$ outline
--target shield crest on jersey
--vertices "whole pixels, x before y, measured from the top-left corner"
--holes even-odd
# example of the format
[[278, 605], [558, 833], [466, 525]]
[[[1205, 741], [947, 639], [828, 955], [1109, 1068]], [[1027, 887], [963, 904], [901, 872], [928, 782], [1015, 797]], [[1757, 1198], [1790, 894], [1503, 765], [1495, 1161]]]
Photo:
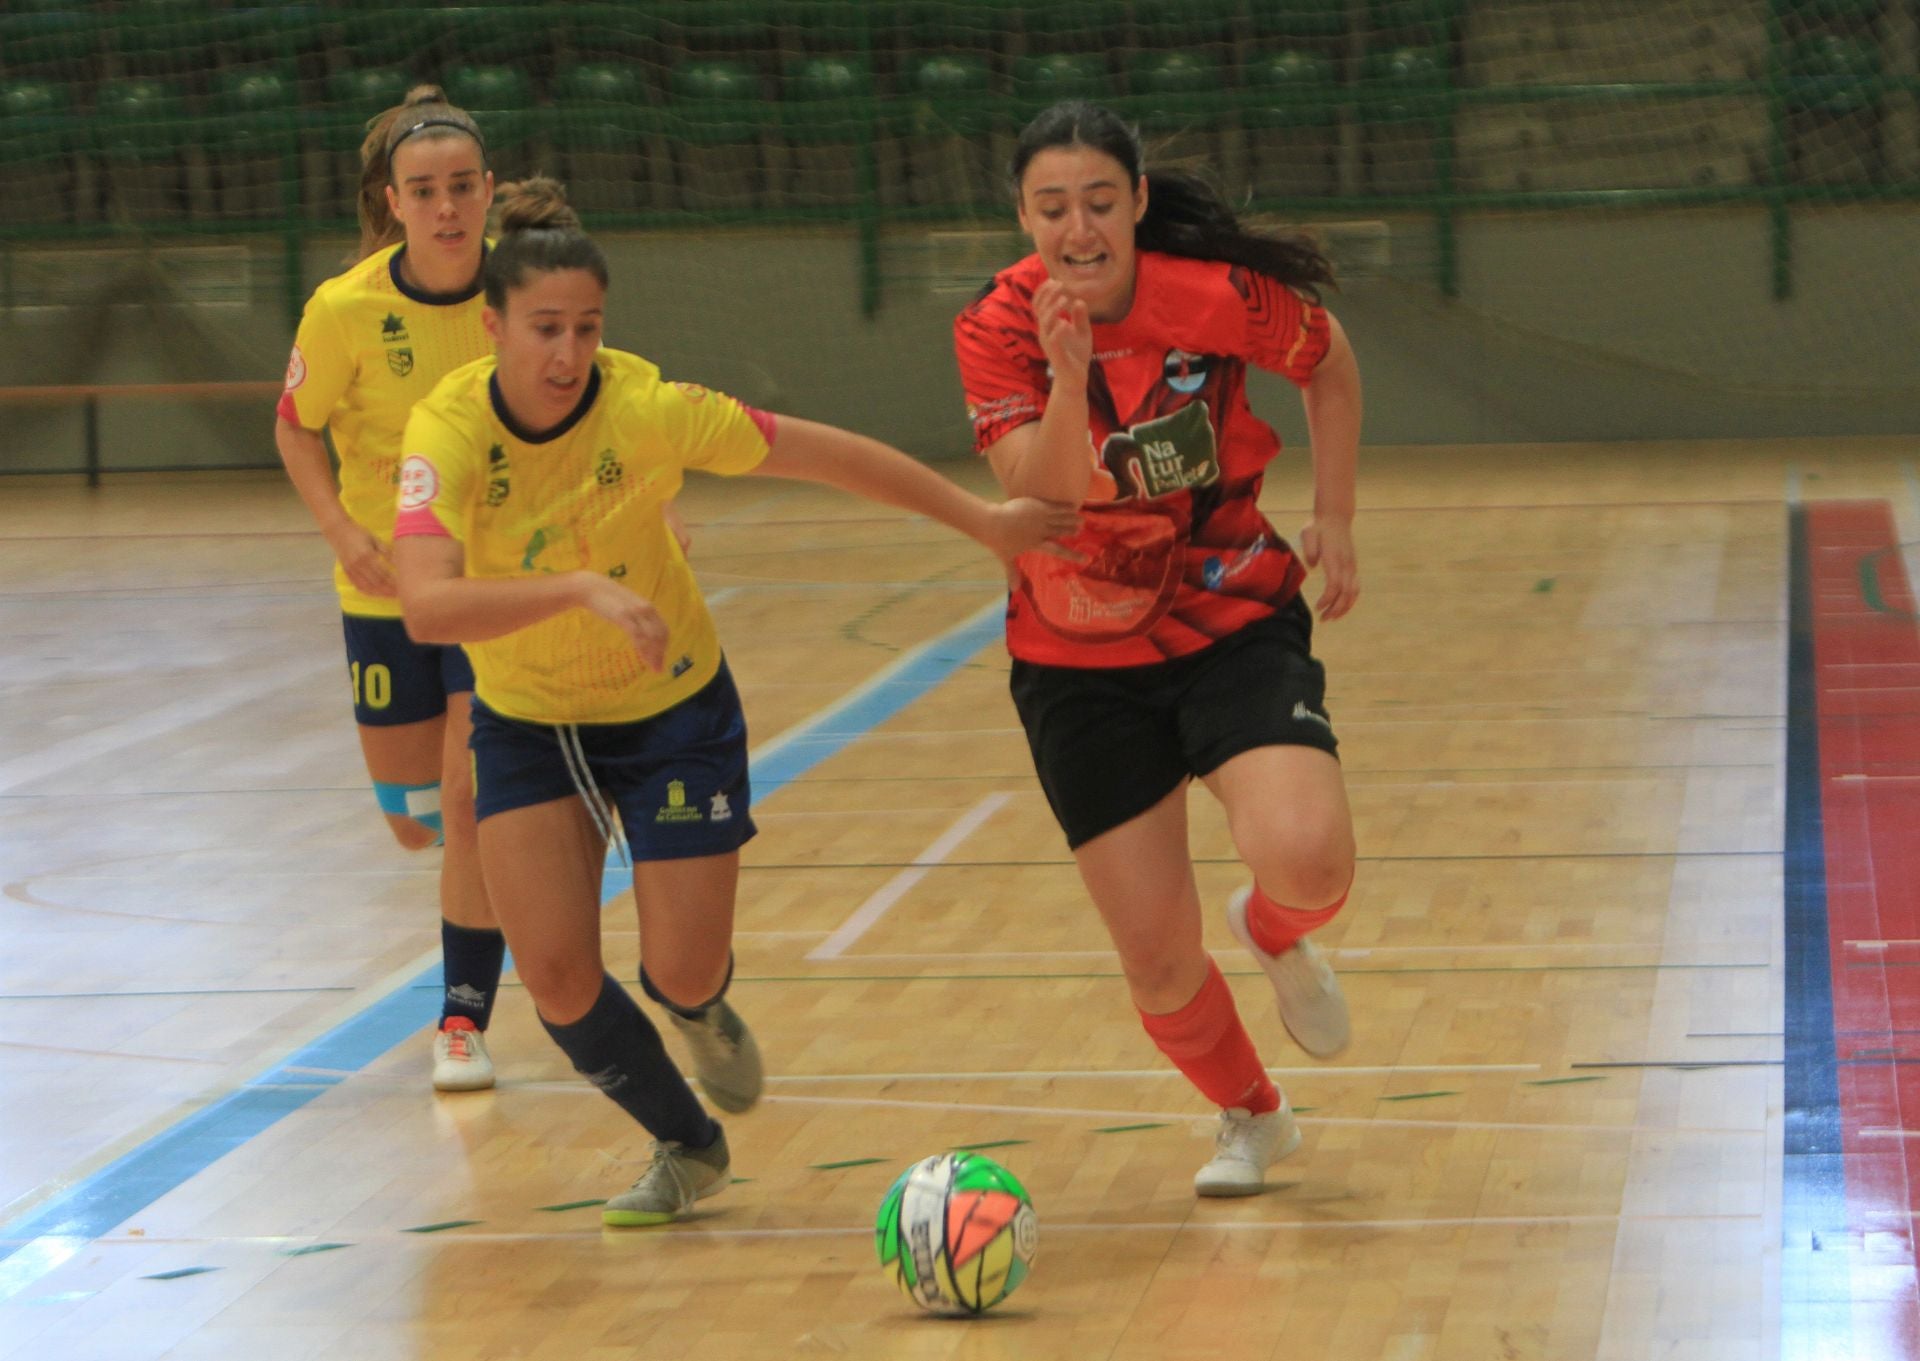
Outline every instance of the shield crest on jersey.
[[387, 350], [386, 356], [388, 367], [398, 377], [405, 377], [411, 372], [414, 362], [413, 353], [410, 348], [396, 348]]

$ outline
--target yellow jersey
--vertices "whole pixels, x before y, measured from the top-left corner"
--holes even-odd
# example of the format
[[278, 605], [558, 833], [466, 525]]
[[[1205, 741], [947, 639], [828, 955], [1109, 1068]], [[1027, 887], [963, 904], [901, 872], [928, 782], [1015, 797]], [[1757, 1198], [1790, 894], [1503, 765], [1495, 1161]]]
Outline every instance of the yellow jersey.
[[573, 415], [549, 432], [528, 432], [511, 419], [500, 396], [492, 356], [454, 370], [414, 409], [406, 427], [396, 534], [446, 536], [462, 544], [468, 578], [499, 579], [586, 570], [610, 576], [652, 603], [668, 626], [665, 669], [648, 670], [623, 630], [577, 607], [497, 639], [465, 644], [476, 674], [476, 693], [491, 709], [512, 718], [539, 723], [620, 723], [653, 717], [694, 694], [717, 674], [721, 659], [718, 636], [691, 569], [661, 514], [690, 467], [725, 476], [750, 472], [767, 457], [775, 418], [697, 385], [664, 381], [653, 363], [622, 351], [601, 349]]
[[[351, 519], [384, 545], [392, 538], [402, 437], [411, 407], [452, 370], [492, 351], [480, 318], [484, 300], [478, 281], [469, 293], [429, 294], [402, 282], [399, 267], [404, 243], [380, 250], [318, 287], [306, 306], [293, 347], [278, 415], [310, 431], [330, 426], [340, 465], [340, 502]], [[344, 613], [395, 619], [401, 614], [398, 599], [369, 596], [358, 590], [336, 563], [334, 577]]]

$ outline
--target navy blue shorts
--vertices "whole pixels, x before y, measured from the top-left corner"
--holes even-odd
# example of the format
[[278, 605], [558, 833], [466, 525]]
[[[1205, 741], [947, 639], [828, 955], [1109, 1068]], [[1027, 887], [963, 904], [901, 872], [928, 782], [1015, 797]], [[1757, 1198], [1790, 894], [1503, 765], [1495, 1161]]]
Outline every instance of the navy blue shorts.
[[584, 794], [567, 759], [576, 739], [592, 787], [618, 813], [634, 862], [724, 854], [738, 849], [756, 833], [751, 817], [745, 716], [730, 672], [723, 661], [715, 678], [694, 695], [658, 715], [632, 723], [551, 725], [508, 718], [475, 700], [473, 738], [477, 818]]
[[399, 618], [376, 618], [344, 614], [343, 623], [356, 722], [364, 726], [398, 726], [432, 719], [446, 713], [448, 695], [473, 691], [475, 675], [461, 646], [420, 644], [412, 641]]
[[1208, 775], [1236, 755], [1263, 746], [1292, 745], [1312, 747], [1337, 756], [1337, 741], [1324, 703], [1325, 671], [1311, 653], [1312, 615], [1298, 596], [1274, 615], [1244, 627], [1199, 652], [1158, 663], [1111, 669], [1060, 667], [1013, 660], [1011, 692], [1026, 731], [1040, 783], [1072, 849], [1150, 810], [1189, 778]]

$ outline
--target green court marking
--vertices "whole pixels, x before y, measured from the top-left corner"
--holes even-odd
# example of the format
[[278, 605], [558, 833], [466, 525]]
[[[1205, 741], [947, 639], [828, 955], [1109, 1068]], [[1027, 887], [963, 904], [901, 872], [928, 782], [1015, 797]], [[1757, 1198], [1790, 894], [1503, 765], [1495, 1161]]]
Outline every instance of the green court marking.
[[561, 1212], [604, 1205], [607, 1201], [603, 1199], [592, 1199], [535, 1207], [540, 1212]]
[[1105, 1134], [1143, 1131], [1167, 1127], [1166, 1122], [1148, 1122], [1144, 1123], [1095, 1128], [1094, 1132]]
[[1390, 1102], [1402, 1102], [1460, 1095], [1460, 1091], [1441, 1090], [1431, 1091], [1407, 1094], [1381, 1096], [1380, 1100]]
[[811, 1165], [814, 1170], [838, 1170], [880, 1163], [888, 1161], [880, 1158], [861, 1158]]
[[741, 1184], [750, 1183], [753, 1179], [741, 1177], [732, 1177], [729, 1184]]
[[467, 1219], [460, 1219], [404, 1228], [399, 1231], [406, 1233], [425, 1234], [434, 1233], [477, 1224], [483, 1222]]
[[1317, 1110], [1315, 1106], [1308, 1105], [1306, 1106], [1295, 1106], [1291, 1108], [1293, 1113], [1298, 1114], [1311, 1112]]
[[978, 1151], [995, 1148], [1022, 1145], [1031, 1142], [1024, 1139], [1004, 1139], [992, 1141], [953, 1146], [953, 1151]]
[[326, 1252], [350, 1247], [353, 1244], [334, 1242], [323, 1242], [304, 1246], [283, 1251], [282, 1255], [290, 1257], [296, 1257]]
[[1555, 578], [1549, 577], [1540, 579], [1533, 588], [1533, 593], [1550, 593], [1555, 587]]
[[194, 1266], [143, 1276], [142, 1279], [163, 1281], [172, 1280], [215, 1271], [220, 1268], [208, 1266]]
[[1528, 1080], [1522, 1085], [1541, 1086], [1550, 1086], [1589, 1083], [1607, 1080], [1604, 1075], [1595, 1074], [1591, 1075], [1570, 1076], [1538, 1080]]

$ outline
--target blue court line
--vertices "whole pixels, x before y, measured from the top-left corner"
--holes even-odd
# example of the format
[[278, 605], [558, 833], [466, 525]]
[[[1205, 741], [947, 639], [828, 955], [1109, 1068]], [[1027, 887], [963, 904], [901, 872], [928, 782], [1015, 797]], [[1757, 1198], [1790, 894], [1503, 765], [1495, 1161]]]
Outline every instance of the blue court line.
[[1852, 1286], [1847, 1237], [1846, 1188], [1834, 1018], [1821, 783], [1811, 567], [1805, 507], [1790, 506], [1789, 614], [1785, 797], [1784, 900], [1784, 1031], [1785, 1037], [1781, 1286], [1782, 1361], [1853, 1357]]
[[[152, 1137], [25, 1216], [0, 1227], [0, 1300], [6, 1299], [73, 1256], [85, 1246], [343, 1080], [437, 1022], [441, 1000], [441, 971], [437, 964], [383, 996], [261, 1075]], [[1004, 605], [996, 600], [947, 633], [908, 652], [831, 707], [776, 738], [749, 757], [755, 800], [768, 798], [927, 694], [1001, 634]], [[605, 891], [610, 898], [631, 886], [630, 870], [608, 873]]]

